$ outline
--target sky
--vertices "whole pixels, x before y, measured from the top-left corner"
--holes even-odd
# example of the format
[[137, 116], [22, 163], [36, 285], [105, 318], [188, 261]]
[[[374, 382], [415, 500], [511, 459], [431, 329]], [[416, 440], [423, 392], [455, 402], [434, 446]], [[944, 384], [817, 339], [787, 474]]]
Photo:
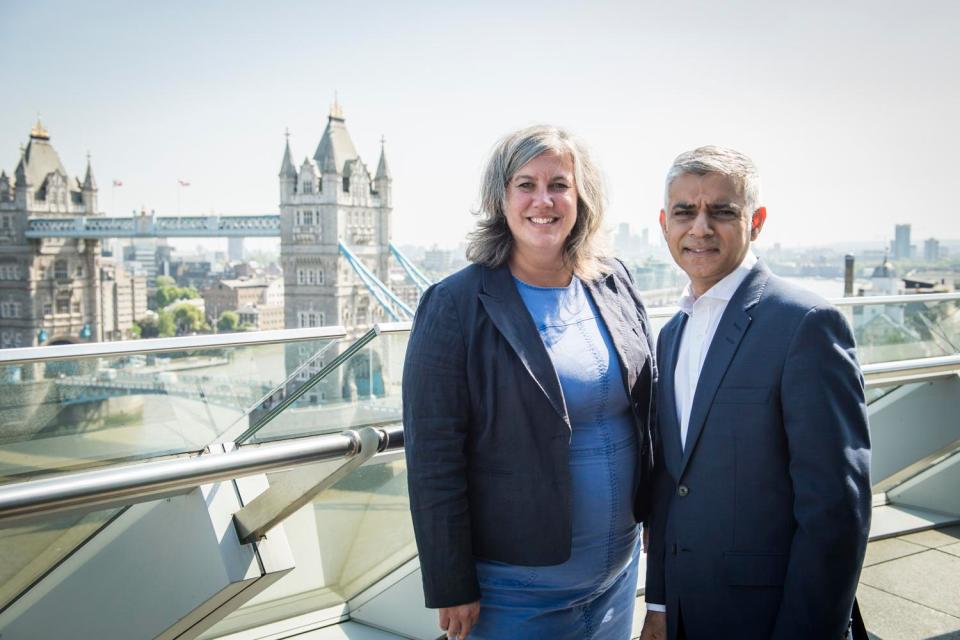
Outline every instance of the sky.
[[122, 216], [142, 207], [162, 214], [252, 214], [278, 211], [278, 174], [287, 127], [296, 163], [314, 154], [336, 94], [360, 157], [375, 171], [383, 135], [393, 176], [393, 232], [396, 243], [455, 247], [473, 226], [481, 168], [496, 140], [513, 129], [536, 123], [560, 124], [584, 140], [604, 173], [608, 195], [607, 224], [655, 229], [663, 195], [663, 176], [677, 153], [706, 143], [732, 146], [752, 156], [760, 168], [768, 216], [760, 246], [890, 241], [895, 223], [912, 223], [915, 244], [928, 237], [960, 239], [960, 216], [953, 212], [957, 180], [954, 164], [960, 144], [960, 3], [950, 1], [792, 2], [730, 1], [456, 2], [289, 1], [281, 4], [237, 1], [138, 3], [101, 1], [4, 0], [0, 8], [0, 50], [5, 88], [0, 113], [0, 167], [11, 174], [39, 113], [69, 174], [82, 176], [89, 151], [105, 214]]

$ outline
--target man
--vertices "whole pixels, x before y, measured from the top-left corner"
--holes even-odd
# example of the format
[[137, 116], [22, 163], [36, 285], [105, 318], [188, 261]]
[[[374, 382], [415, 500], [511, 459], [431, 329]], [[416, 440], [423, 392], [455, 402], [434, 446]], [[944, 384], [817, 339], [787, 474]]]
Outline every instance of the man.
[[660, 225], [673, 258], [690, 278], [676, 314], [660, 332], [657, 353], [660, 374], [657, 398], [657, 452], [646, 588], [648, 607], [642, 638], [769, 640], [841, 640], [846, 632], [867, 541], [871, 504], [869, 436], [862, 382], [851, 332], [842, 315], [825, 301], [773, 275], [750, 251], [766, 220], [766, 209], [759, 205], [759, 178], [752, 160], [735, 150], [710, 146], [684, 153], [675, 160], [666, 180], [666, 207], [660, 213]]

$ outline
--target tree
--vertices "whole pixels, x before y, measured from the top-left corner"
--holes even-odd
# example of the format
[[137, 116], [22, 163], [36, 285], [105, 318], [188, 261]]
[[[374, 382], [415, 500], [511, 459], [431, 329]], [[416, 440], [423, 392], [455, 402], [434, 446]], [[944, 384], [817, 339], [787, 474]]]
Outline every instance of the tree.
[[156, 287], [159, 288], [165, 287], [176, 286], [176, 283], [173, 277], [168, 276], [164, 275], [160, 275], [156, 277]]
[[200, 298], [199, 294], [194, 287], [179, 287], [172, 285], [159, 286], [159, 281], [156, 293], [156, 304], [158, 309], [162, 309], [179, 300]]
[[221, 313], [221, 314], [217, 322], [217, 330], [220, 332], [232, 332], [237, 331], [240, 325], [239, 315], [237, 312], [228, 310]]
[[173, 314], [169, 311], [161, 310], [158, 314], [157, 322], [158, 334], [161, 337], [170, 337], [176, 335], [176, 326], [174, 321]]
[[158, 318], [156, 315], [147, 315], [136, 321], [135, 327], [137, 327], [139, 331], [139, 337], [144, 338], [154, 338], [160, 336], [160, 330]]
[[201, 331], [207, 328], [202, 311], [194, 305], [183, 303], [174, 307], [172, 311], [173, 320], [176, 330], [176, 335], [184, 335]]

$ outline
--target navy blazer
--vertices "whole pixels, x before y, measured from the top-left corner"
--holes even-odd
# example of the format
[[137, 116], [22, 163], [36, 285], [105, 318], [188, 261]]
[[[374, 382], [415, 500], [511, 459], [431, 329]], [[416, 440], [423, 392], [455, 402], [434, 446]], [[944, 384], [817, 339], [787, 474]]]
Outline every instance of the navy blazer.
[[667, 604], [669, 639], [676, 639], [679, 610], [688, 637], [747, 640], [840, 640], [847, 627], [867, 540], [871, 513], [870, 446], [862, 380], [850, 328], [841, 314], [824, 300], [777, 277], [758, 262], [729, 302], [707, 353], [694, 396], [685, 448], [681, 444], [673, 376], [686, 315], [680, 311], [661, 331], [657, 348], [660, 367], [655, 483], [646, 592], [647, 601]]
[[[434, 608], [463, 604], [480, 599], [474, 558], [531, 566], [561, 564], [571, 553], [571, 485], [568, 456], [571, 429], [559, 379], [537, 329], [506, 266], [494, 270], [472, 264], [429, 288], [421, 299], [409, 339], [403, 374], [403, 411], [409, 495], [427, 606]], [[622, 264], [610, 262], [610, 273], [585, 283], [616, 348], [625, 390], [632, 402], [639, 439], [635, 516], [641, 521], [647, 509], [648, 477], [653, 455], [649, 425], [655, 371], [646, 313]]]

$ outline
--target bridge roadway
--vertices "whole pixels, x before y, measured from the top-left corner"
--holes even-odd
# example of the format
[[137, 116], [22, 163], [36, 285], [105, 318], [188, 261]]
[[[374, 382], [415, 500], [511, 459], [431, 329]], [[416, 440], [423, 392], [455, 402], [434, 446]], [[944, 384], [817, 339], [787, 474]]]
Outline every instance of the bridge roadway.
[[175, 216], [158, 216], [145, 213], [134, 217], [114, 217], [92, 216], [36, 218], [29, 219], [25, 236], [32, 239], [51, 238], [76, 238], [93, 239], [126, 238], [198, 237], [280, 237], [280, 214], [247, 215]]

